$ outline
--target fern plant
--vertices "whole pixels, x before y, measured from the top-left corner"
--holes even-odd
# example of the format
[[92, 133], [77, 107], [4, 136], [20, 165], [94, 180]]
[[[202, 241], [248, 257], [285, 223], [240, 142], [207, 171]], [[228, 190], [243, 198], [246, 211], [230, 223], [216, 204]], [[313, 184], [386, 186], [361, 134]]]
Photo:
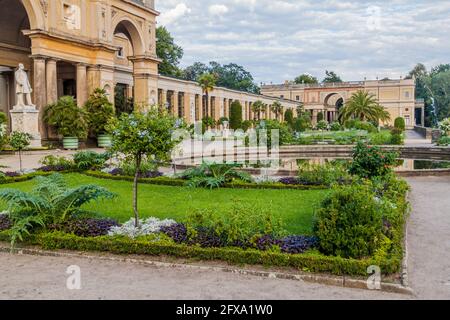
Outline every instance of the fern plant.
[[95, 213], [84, 210], [80, 207], [90, 202], [104, 198], [109, 199], [116, 196], [104, 188], [94, 185], [85, 185], [74, 188], [69, 188], [61, 174], [54, 174], [47, 177], [36, 177], [36, 185], [31, 192], [25, 192], [15, 189], [4, 189], [0, 190], [0, 200], [7, 204], [7, 212], [13, 226], [10, 230], [11, 242], [13, 248], [17, 240], [22, 240], [25, 234], [29, 234], [36, 227], [44, 227], [48, 224], [59, 223], [71, 218], [96, 215]]
[[206, 187], [211, 189], [218, 188], [222, 187], [225, 183], [230, 182], [234, 180], [238, 180], [246, 182], [253, 182], [252, 176], [247, 173], [237, 170], [238, 165], [232, 164], [208, 163], [204, 162], [199, 166], [194, 168], [188, 169], [181, 175], [183, 179], [188, 179], [187, 185], [191, 187]]

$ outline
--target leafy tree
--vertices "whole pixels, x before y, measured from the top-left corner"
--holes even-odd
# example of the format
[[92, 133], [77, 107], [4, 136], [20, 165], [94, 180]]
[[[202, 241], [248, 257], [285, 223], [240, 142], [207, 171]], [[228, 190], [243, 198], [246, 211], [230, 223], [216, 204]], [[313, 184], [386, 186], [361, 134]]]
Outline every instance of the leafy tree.
[[168, 161], [170, 158], [170, 153], [179, 141], [172, 139], [173, 130], [176, 129], [176, 119], [171, 116], [165, 111], [159, 112], [156, 107], [152, 107], [148, 113], [144, 114], [134, 112], [131, 114], [122, 114], [119, 119], [114, 119], [109, 128], [112, 135], [112, 151], [123, 155], [127, 162], [134, 163], [135, 171], [133, 185], [133, 208], [135, 219], [135, 226], [139, 227], [138, 196], [138, 179], [142, 162], [150, 159], [158, 163], [162, 161]]
[[316, 84], [318, 83], [318, 79], [315, 77], [309, 74], [303, 74], [295, 78], [294, 82], [297, 84]]
[[265, 112], [267, 108], [267, 105], [262, 102], [261, 100], [258, 100], [253, 103], [251, 109], [252, 107], [252, 112], [257, 116], [257, 120], [261, 120], [261, 113]]
[[374, 95], [368, 92], [363, 90], [359, 90], [351, 96], [351, 98], [346, 102], [345, 106], [340, 109], [340, 114], [341, 118], [344, 122], [352, 118], [356, 118], [362, 121], [372, 121], [378, 123], [381, 121], [385, 122], [390, 119], [389, 113], [379, 104]]
[[230, 110], [230, 128], [234, 130], [240, 129], [242, 124], [242, 106], [240, 102], [238, 101], [234, 101], [231, 103]]
[[280, 102], [279, 101], [275, 101], [272, 105], [271, 107], [271, 111], [275, 114], [277, 120], [279, 120], [280, 117], [283, 113], [284, 108]]
[[18, 151], [19, 157], [19, 161], [20, 169], [21, 173], [23, 171], [22, 164], [22, 151], [29, 146], [31, 141], [32, 137], [29, 133], [15, 131], [11, 133], [9, 140], [9, 145], [14, 149], [12, 150]]
[[105, 90], [97, 88], [90, 96], [86, 103], [84, 107], [86, 109], [87, 117], [87, 122], [90, 129], [96, 135], [98, 135], [106, 132], [106, 127], [108, 123], [115, 115], [113, 105], [109, 101]]
[[164, 26], [161, 26], [156, 29], [156, 37], [157, 41], [156, 46], [156, 50], [157, 56], [163, 61], [159, 64], [158, 69], [160, 74], [170, 76], [180, 76], [181, 72], [178, 67], [179, 63], [184, 53], [182, 48], [175, 43], [173, 38], [170, 33]]
[[322, 82], [325, 83], [339, 83], [343, 82], [341, 78], [333, 71], [330, 71], [326, 70], [326, 76], [323, 80]]
[[198, 81], [201, 76], [206, 73], [213, 73], [216, 77], [216, 85], [219, 86], [231, 89], [255, 93], [260, 93], [260, 89], [254, 82], [253, 76], [246, 70], [242, 66], [232, 63], [226, 65], [222, 65], [213, 61], [206, 65], [200, 62], [197, 62], [183, 70], [183, 75], [184, 79], [192, 81]]
[[189, 66], [183, 70], [183, 78], [186, 80], [191, 81], [195, 81], [197, 82], [201, 75], [205, 74], [210, 72], [208, 66], [203, 63], [199, 62], [195, 62], [193, 65]]
[[214, 90], [214, 88], [216, 85], [216, 77], [214, 74], [210, 73], [206, 73], [202, 75], [201, 75], [198, 81], [199, 86], [202, 88], [203, 92], [206, 97], [206, 110], [209, 110], [209, 93]]

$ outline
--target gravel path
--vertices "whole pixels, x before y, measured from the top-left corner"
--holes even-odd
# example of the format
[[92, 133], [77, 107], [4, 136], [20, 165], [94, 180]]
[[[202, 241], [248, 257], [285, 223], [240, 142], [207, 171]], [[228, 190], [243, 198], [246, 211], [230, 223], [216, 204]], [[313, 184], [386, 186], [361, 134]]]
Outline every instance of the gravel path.
[[[372, 291], [335, 287], [290, 280], [270, 279], [244, 275], [204, 270], [192, 270], [169, 268], [161, 268], [132, 263], [62, 257], [46, 257], [0, 253], [0, 299], [193, 299], [384, 299], [407, 299], [412, 297], [403, 295]], [[407, 179], [412, 187], [411, 197], [414, 209], [412, 213], [408, 231], [409, 267], [410, 284], [419, 299], [450, 299], [450, 177], [421, 177]], [[67, 290], [66, 285], [67, 275], [66, 270], [69, 265], [78, 265], [81, 269], [82, 290]]]
[[[283, 300], [296, 299], [404, 299], [410, 297], [398, 294], [389, 294], [364, 290], [333, 287], [290, 280], [271, 279], [221, 272], [164, 268], [160, 268], [138, 264], [79, 258], [44, 257], [24, 255], [18, 255], [12, 256], [6, 253], [0, 253], [0, 299], [145, 299], [277, 299]], [[69, 265], [78, 265], [81, 269], [81, 290], [67, 290], [66, 285], [66, 280], [68, 276], [65, 272]]]
[[430, 299], [450, 299], [450, 177], [443, 176], [441, 177], [422, 177], [408, 178], [408, 183], [412, 186], [411, 200], [413, 208], [408, 229], [408, 241], [409, 259], [408, 263], [410, 285], [416, 293], [419, 298]]

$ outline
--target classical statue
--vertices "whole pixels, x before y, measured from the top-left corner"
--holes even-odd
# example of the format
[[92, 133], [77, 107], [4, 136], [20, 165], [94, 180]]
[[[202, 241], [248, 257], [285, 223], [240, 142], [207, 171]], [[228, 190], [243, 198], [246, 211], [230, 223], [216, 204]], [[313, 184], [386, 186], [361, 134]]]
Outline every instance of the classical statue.
[[34, 106], [32, 102], [31, 95], [33, 91], [30, 84], [27, 73], [25, 72], [23, 64], [19, 64], [18, 69], [15, 73], [16, 87], [17, 103], [17, 107], [32, 106]]

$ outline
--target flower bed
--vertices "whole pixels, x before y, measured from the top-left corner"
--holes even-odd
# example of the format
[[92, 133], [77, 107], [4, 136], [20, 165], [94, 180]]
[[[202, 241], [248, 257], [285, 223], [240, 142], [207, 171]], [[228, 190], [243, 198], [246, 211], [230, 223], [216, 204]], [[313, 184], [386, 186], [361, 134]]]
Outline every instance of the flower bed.
[[[355, 275], [366, 276], [368, 266], [377, 264], [386, 275], [398, 272], [401, 262], [398, 258], [379, 261], [372, 259], [348, 259], [323, 255], [319, 253], [289, 254], [251, 249], [229, 248], [203, 248], [199, 246], [192, 246], [161, 241], [157, 242], [144, 239], [132, 239], [124, 237], [111, 237], [107, 236], [86, 238], [60, 232], [52, 232], [38, 234], [27, 239], [29, 244], [39, 245], [46, 250], [66, 249], [68, 250], [87, 251], [108, 252], [116, 254], [135, 254], [156, 256], [167, 255], [182, 258], [190, 258], [208, 261], [218, 260], [233, 264], [263, 265], [265, 266], [294, 268], [302, 271], [331, 273], [337, 275]], [[9, 237], [7, 232], [0, 232], [0, 241], [8, 241]]]

